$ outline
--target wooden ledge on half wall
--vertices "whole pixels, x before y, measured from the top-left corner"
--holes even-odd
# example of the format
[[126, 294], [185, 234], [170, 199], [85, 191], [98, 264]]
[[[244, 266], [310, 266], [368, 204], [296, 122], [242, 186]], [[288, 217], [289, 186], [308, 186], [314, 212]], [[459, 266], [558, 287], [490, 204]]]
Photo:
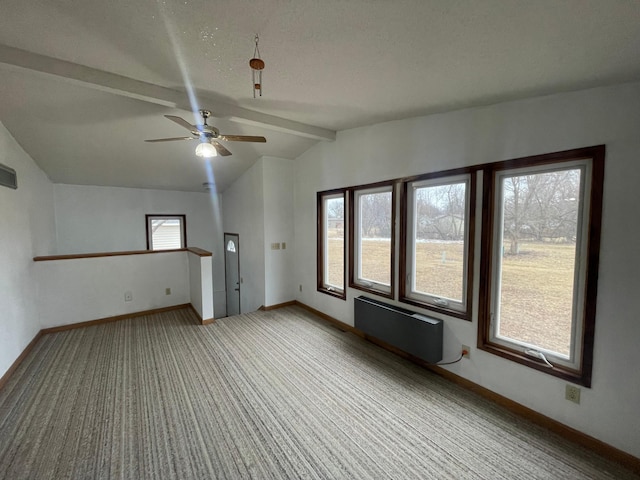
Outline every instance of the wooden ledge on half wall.
[[33, 258], [33, 262], [64, 260], [88, 258], [110, 257], [117, 256], [137, 255], [156, 254], [179, 252], [187, 252], [192, 253], [200, 257], [207, 257], [212, 256], [212, 253], [206, 250], [196, 247], [187, 247], [189, 248], [161, 250], [142, 250], [128, 251], [106, 252], [93, 253], [75, 254], [44, 256], [37, 256]]

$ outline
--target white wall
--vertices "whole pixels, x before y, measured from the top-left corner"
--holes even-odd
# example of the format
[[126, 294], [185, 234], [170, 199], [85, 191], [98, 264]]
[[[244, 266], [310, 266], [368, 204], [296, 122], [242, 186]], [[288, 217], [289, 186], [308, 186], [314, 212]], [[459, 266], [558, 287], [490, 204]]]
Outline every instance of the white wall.
[[264, 245], [265, 241], [264, 222], [264, 201], [263, 172], [264, 160], [260, 159], [223, 193], [223, 220], [224, 232], [239, 234], [239, 266], [241, 280], [240, 291], [241, 313], [253, 311], [265, 304], [265, 254]]
[[[36, 262], [34, 266], [37, 276], [39, 295], [37, 299], [40, 312], [41, 324], [43, 328], [76, 323], [153, 309], [190, 303], [189, 270], [186, 251], [151, 254], [56, 260]], [[125, 292], [132, 292], [132, 301], [125, 301]], [[171, 288], [171, 295], [166, 295], [165, 288]]]
[[209, 256], [200, 256], [188, 251], [189, 280], [190, 294], [190, 302], [201, 318], [204, 321], [214, 318], [213, 309], [212, 282], [212, 258]]
[[[295, 296], [292, 271], [293, 263], [293, 179], [294, 161], [272, 157], [263, 157], [264, 213], [265, 243], [264, 247], [265, 261], [265, 306], [271, 306], [293, 300]], [[285, 244], [286, 249], [274, 250], [270, 249], [273, 243]]]
[[[241, 312], [254, 311], [261, 306], [271, 306], [293, 300], [295, 296], [292, 272], [293, 254], [293, 161], [274, 157], [262, 157], [233, 184], [223, 193], [223, 204], [224, 232], [239, 233], [241, 290]], [[277, 242], [281, 248], [275, 251], [270, 247]], [[282, 249], [283, 242], [287, 248]]]
[[37, 296], [35, 275], [32, 258], [38, 255], [46, 255], [54, 253], [55, 232], [54, 228], [53, 187], [46, 176], [22, 149], [1, 123], [0, 126], [0, 162], [16, 170], [18, 182], [18, 190], [0, 187], [0, 303], [2, 310], [0, 317], [0, 376], [3, 375], [41, 328], [38, 318], [37, 303], [33, 300]]
[[146, 249], [146, 237], [145, 214], [186, 214], [187, 236], [187, 245], [197, 247], [213, 252], [214, 312], [225, 312], [223, 240], [219, 196], [202, 193], [142, 189], [55, 184], [54, 189], [58, 254], [66, 254], [142, 250]]
[[[640, 458], [640, 442], [637, 409], [640, 404], [640, 375], [636, 374], [640, 323], [637, 318], [640, 311], [640, 251], [637, 246], [640, 229], [634, 210], [640, 202], [640, 83], [619, 86], [562, 94], [392, 122], [340, 132], [335, 143], [320, 143], [297, 159], [294, 185], [295, 251], [295, 284], [303, 284], [304, 290], [298, 294], [298, 300], [353, 326], [353, 298], [359, 294], [348, 288], [347, 302], [316, 292], [316, 191], [368, 183], [404, 176], [600, 144], [607, 145], [603, 220], [592, 389], [583, 388], [580, 406], [564, 400], [565, 381], [472, 348], [471, 359], [446, 367], [463, 377]], [[445, 318], [445, 356], [453, 356], [462, 344], [477, 345], [477, 307], [472, 322]], [[475, 286], [480, 281], [476, 267]]]

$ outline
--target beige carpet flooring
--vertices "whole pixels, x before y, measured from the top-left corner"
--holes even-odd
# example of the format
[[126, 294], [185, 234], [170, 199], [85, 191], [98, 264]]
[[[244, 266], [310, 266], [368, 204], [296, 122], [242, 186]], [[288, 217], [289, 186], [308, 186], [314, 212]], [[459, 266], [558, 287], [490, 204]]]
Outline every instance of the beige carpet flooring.
[[439, 377], [354, 336], [335, 329], [301, 309], [292, 307], [225, 318], [210, 326], [199, 326], [188, 309], [45, 335], [0, 392], [0, 478], [5, 479], [522, 479], [625, 479], [638, 478], [620, 466], [564, 440]]

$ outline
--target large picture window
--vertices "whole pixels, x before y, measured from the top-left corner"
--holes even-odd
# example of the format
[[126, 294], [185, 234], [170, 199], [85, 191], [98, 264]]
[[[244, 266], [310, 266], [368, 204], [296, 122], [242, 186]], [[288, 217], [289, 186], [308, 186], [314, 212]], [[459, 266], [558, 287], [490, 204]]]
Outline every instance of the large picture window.
[[392, 298], [393, 292], [393, 265], [395, 232], [394, 227], [395, 198], [393, 184], [387, 182], [376, 186], [358, 187], [350, 191], [351, 220], [350, 237], [351, 252], [350, 261], [350, 286], [356, 288]]
[[480, 348], [487, 350], [564, 378], [589, 386], [591, 372], [601, 201], [604, 148], [592, 148], [495, 164], [486, 172], [484, 197], [487, 203], [483, 225], [487, 227], [483, 240], [482, 278], [489, 280], [481, 284], [481, 302], [485, 303], [480, 314]]
[[317, 197], [318, 241], [318, 262], [317, 266], [318, 280], [318, 290], [325, 293], [344, 299], [346, 298], [345, 289], [345, 257], [346, 243], [345, 239], [346, 225], [346, 201], [345, 190], [341, 189], [328, 192], [320, 192]]
[[404, 183], [403, 230], [404, 246], [401, 275], [404, 281], [401, 291], [401, 300], [413, 304], [470, 320], [473, 242], [475, 175], [467, 174], [421, 178]]

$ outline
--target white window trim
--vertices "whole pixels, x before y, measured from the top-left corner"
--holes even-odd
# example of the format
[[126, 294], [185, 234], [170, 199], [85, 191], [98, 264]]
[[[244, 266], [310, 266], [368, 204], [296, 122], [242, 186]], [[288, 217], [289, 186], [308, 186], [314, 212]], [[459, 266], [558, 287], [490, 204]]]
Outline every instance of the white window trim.
[[[497, 191], [492, 207], [496, 215], [491, 240], [493, 248], [492, 284], [490, 333], [489, 340], [494, 343], [517, 351], [526, 355], [529, 349], [543, 353], [546, 359], [552, 363], [576, 370], [580, 369], [582, 354], [582, 336], [584, 328], [584, 299], [586, 287], [589, 225], [590, 209], [590, 195], [592, 183], [592, 158], [550, 164], [502, 170], [496, 173], [495, 183]], [[501, 291], [500, 278], [502, 259], [501, 251], [502, 247], [503, 217], [502, 203], [504, 194], [500, 187], [503, 178], [532, 174], [577, 169], [582, 169], [577, 233], [579, 237], [576, 241], [576, 253], [573, 292], [572, 327], [569, 356], [535, 345], [498, 335], [500, 318], [500, 310], [499, 299]]]
[[[393, 210], [395, 206], [393, 202], [394, 195], [393, 194], [394, 188], [393, 184], [379, 187], [358, 189], [354, 191], [354, 245], [352, 254], [354, 255], [354, 274], [353, 283], [358, 286], [387, 294], [391, 294], [391, 282], [394, 273], [392, 262], [389, 263], [389, 283], [384, 283], [362, 277], [362, 270], [361, 245], [362, 237], [361, 220], [362, 216], [360, 199], [364, 195], [368, 195], [382, 193], [390, 193], [392, 198], [390, 215], [391, 223], [390, 227], [391, 235], [394, 236], [393, 219]], [[393, 243], [391, 237], [390, 242], [390, 250]], [[390, 251], [391, 258], [394, 252]]]
[[333, 292], [344, 295], [345, 291], [344, 282], [345, 284], [346, 253], [343, 257], [343, 270], [342, 268], [343, 287], [336, 285], [330, 283], [328, 278], [329, 274], [329, 258], [328, 237], [329, 221], [327, 204], [332, 199], [343, 199], [343, 228], [344, 232], [343, 239], [343, 251], [345, 251], [347, 230], [346, 219], [347, 197], [346, 192], [339, 192], [341, 193], [322, 195], [322, 213], [323, 217], [322, 221], [323, 229], [322, 236], [323, 234], [323, 275], [321, 288], [329, 292]]
[[[469, 268], [468, 248], [470, 240], [469, 235], [471, 182], [471, 173], [409, 182], [407, 186], [407, 223], [406, 250], [407, 254], [406, 261], [406, 297], [434, 307], [444, 308], [462, 313], [467, 312], [469, 300], [468, 295], [467, 273]], [[416, 190], [420, 188], [429, 187], [443, 186], [465, 182], [465, 222], [463, 274], [462, 293], [462, 300], [454, 299], [429, 293], [416, 291], [415, 267], [416, 251], [415, 233], [417, 229], [416, 205], [417, 199]]]

